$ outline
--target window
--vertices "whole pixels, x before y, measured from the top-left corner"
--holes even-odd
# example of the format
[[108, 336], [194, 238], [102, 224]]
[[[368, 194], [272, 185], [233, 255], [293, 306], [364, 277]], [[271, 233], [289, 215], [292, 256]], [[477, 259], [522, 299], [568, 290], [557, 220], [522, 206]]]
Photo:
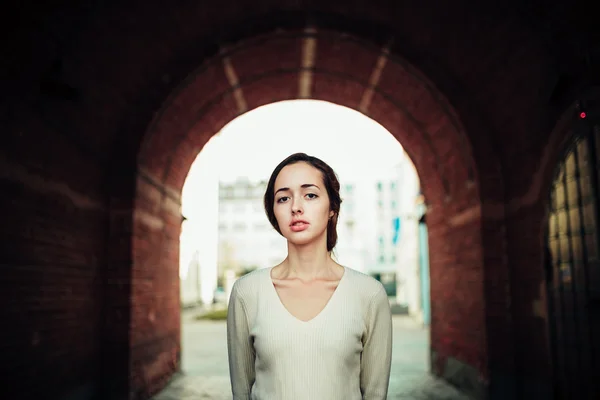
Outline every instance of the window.
[[343, 203], [342, 204], [342, 208], [344, 208], [348, 213], [352, 213], [354, 207], [353, 203], [349, 202], [345, 202]]
[[234, 190], [234, 194], [236, 198], [238, 198], [243, 197], [246, 193], [246, 192], [245, 188], [240, 186], [236, 186]]
[[267, 230], [271, 228], [271, 225], [265, 222], [258, 222], [253, 225], [253, 229], [257, 231], [263, 231]]
[[[586, 374], [597, 365], [588, 355], [596, 349], [596, 334], [592, 334], [596, 315], [592, 305], [600, 303], [600, 227], [598, 222], [600, 207], [600, 126], [586, 120], [573, 123], [573, 127], [576, 135], [571, 145], [567, 148], [563, 159], [557, 168], [550, 192], [546, 233], [546, 245], [544, 249], [549, 328], [557, 387], [560, 398], [586, 398], [585, 389], [575, 395], [569, 390], [573, 387], [593, 387]], [[569, 362], [578, 359], [578, 364]]]
[[235, 223], [233, 226], [233, 230], [238, 232], [245, 231], [247, 227], [246, 224], [242, 223]]
[[[592, 292], [600, 290], [598, 271], [600, 267], [600, 260], [598, 254], [598, 228], [596, 220], [596, 191], [593, 176], [595, 172], [591, 160], [595, 159], [587, 137], [576, 138], [559, 169], [553, 184], [550, 199], [548, 226], [548, 246], [553, 264], [556, 283], [567, 285], [573, 284], [580, 288], [584, 284], [588, 284]], [[584, 277], [590, 277], [588, 282], [573, 282], [575, 274], [580, 279]]]

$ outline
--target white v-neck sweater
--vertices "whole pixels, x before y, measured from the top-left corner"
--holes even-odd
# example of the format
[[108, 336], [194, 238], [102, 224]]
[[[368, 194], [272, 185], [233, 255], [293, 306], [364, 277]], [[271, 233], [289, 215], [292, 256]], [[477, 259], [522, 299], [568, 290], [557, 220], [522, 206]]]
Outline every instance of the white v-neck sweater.
[[254, 271], [240, 278], [234, 283], [228, 306], [227, 333], [229, 363], [233, 400], [377, 400], [386, 399], [390, 375], [392, 344], [392, 325], [390, 305], [383, 285], [372, 277], [347, 267], [336, 289], [324, 309], [314, 318], [306, 322], [296, 318], [282, 304], [271, 278], [271, 267]]

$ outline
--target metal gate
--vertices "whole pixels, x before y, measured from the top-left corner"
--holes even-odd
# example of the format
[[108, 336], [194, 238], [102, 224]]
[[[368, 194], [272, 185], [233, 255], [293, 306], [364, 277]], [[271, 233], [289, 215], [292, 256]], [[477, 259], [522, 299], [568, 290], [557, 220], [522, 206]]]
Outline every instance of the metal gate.
[[600, 125], [581, 119], [575, 126], [575, 136], [557, 170], [550, 195], [548, 224], [546, 233], [547, 277], [549, 327], [553, 364], [555, 400], [575, 399], [582, 400], [600, 399], [599, 371], [600, 315], [600, 237], [600, 178]]

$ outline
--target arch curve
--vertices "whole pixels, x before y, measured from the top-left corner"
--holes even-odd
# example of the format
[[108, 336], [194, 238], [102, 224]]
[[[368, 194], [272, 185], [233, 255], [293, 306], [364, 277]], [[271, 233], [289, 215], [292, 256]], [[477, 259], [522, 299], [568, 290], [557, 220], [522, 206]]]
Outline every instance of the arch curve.
[[[378, 121], [401, 142], [423, 175], [428, 177], [424, 182], [426, 197], [446, 199], [465, 189], [458, 181], [472, 182], [475, 169], [468, 138], [455, 112], [443, 95], [411, 65], [385, 48], [377, 48], [351, 36], [329, 31], [317, 31], [313, 30], [280, 32], [251, 39], [222, 51], [220, 55], [206, 63], [181, 84], [154, 119], [146, 134], [139, 156], [140, 167], [173, 188], [180, 187], [186, 174], [180, 162], [188, 163], [191, 155], [185, 156], [186, 152], [196, 153], [208, 139], [229, 121], [247, 111], [273, 102], [306, 97], [333, 102], [356, 110]], [[310, 95], [303, 97], [301, 80], [308, 83]], [[172, 150], [166, 154], [163, 147], [168, 143]], [[307, 54], [307, 47], [315, 49], [312, 54]]]
[[576, 96], [570, 96], [570, 103], [559, 116], [549, 136], [545, 152], [542, 156], [542, 175], [540, 180], [539, 198], [545, 201], [547, 193], [550, 193], [551, 187], [556, 171], [556, 166], [559, 165], [565, 153], [565, 150], [575, 134], [574, 130], [574, 126], [579, 122], [578, 113], [582, 110], [582, 106], [586, 108], [593, 107], [595, 111], [589, 118], [600, 118], [600, 86], [592, 86], [581, 90]]

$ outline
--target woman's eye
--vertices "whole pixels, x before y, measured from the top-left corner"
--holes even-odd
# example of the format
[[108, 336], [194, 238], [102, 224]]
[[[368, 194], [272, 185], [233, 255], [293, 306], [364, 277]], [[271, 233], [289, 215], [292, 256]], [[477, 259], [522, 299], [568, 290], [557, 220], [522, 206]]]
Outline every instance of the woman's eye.
[[280, 197], [277, 201], [279, 203], [284, 202], [289, 198], [286, 196], [282, 196], [284, 197]]
[[312, 193], [308, 193], [307, 195], [309, 199], [314, 199], [318, 197], [317, 195]]

